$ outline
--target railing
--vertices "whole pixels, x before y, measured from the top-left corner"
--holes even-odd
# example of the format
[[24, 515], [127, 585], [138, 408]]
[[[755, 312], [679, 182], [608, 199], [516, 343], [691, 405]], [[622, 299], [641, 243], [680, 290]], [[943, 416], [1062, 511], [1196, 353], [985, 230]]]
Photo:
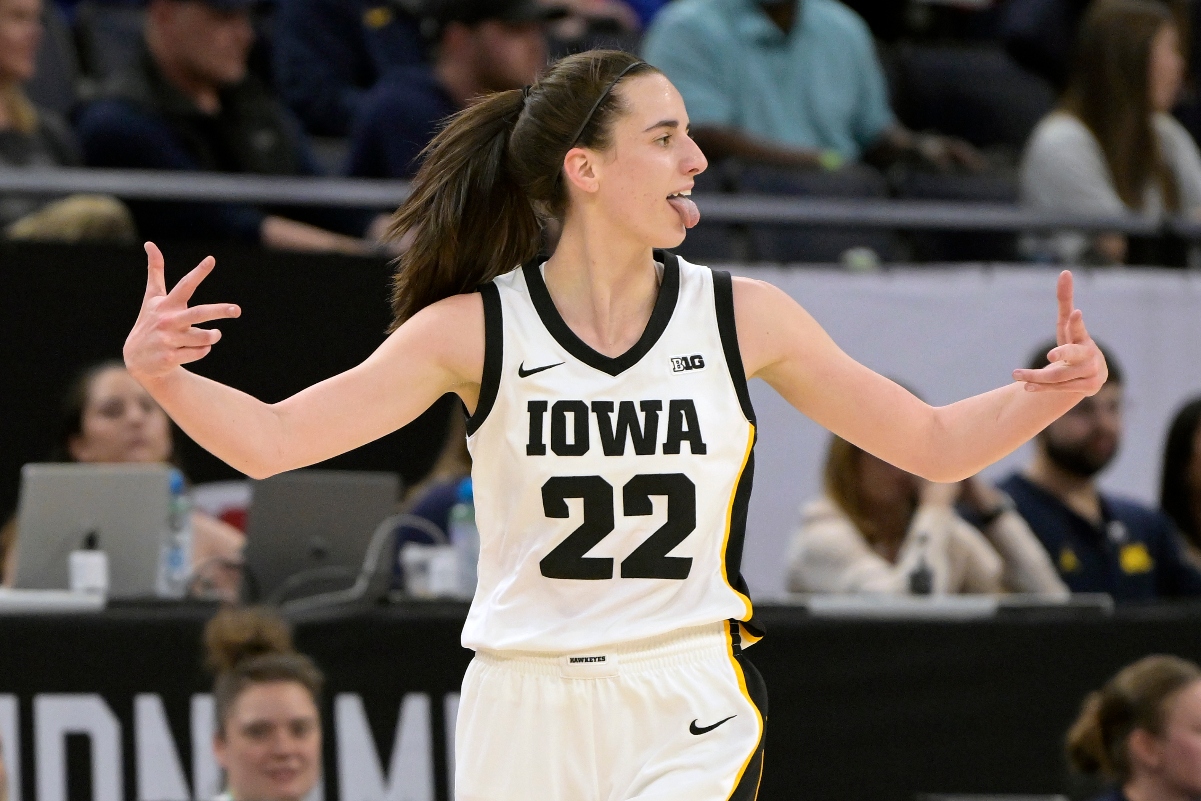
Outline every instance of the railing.
[[[847, 226], [907, 230], [976, 231], [1042, 231], [1063, 229], [1150, 235], [1166, 230], [1191, 240], [1201, 240], [1201, 222], [1182, 219], [1159, 220], [1139, 215], [1089, 216], [1066, 212], [1050, 213], [1005, 203], [796, 197], [742, 194], [699, 194], [694, 197], [706, 223]], [[409, 195], [409, 182], [363, 179], [293, 177], [74, 168], [0, 169], [0, 193], [87, 193], [108, 194], [131, 200], [226, 202], [389, 209], [397, 206]]]

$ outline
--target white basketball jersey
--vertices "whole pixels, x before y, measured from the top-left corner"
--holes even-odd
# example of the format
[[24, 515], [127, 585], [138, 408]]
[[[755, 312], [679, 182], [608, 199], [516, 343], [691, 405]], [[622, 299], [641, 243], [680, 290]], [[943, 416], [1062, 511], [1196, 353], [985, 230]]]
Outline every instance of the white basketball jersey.
[[529, 264], [483, 287], [486, 339], [484, 375], [476, 413], [468, 422], [476, 517], [481, 543], [477, 589], [463, 633], [463, 646], [472, 649], [572, 652], [661, 635], [678, 629], [731, 619], [750, 622], [753, 609], [739, 570], [753, 468], [754, 420], [735, 331], [730, 277], [656, 251], [664, 267], [658, 299], [642, 338], [616, 359], [599, 354], [575, 335], [556, 311], [537, 264]]

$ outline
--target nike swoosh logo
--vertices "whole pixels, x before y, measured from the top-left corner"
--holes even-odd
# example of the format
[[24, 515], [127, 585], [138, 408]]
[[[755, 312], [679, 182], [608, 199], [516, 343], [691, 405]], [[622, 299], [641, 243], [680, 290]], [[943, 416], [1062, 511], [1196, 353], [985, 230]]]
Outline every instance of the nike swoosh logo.
[[552, 364], [526, 370], [524, 368], [524, 362], [522, 362], [518, 371], [519, 377], [524, 378], [529, 376], [564, 364], [563, 362]]
[[689, 730], [692, 735], [702, 735], [720, 726], [737, 715], [732, 715], [707, 727], [698, 727], [695, 719], [690, 725]]

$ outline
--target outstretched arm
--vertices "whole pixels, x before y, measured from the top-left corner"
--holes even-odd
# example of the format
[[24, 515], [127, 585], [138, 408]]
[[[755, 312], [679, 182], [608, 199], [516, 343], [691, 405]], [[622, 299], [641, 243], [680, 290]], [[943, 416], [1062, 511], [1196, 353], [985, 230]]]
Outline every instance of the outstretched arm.
[[240, 308], [228, 303], [188, 307], [189, 298], [216, 264], [209, 256], [168, 292], [165, 285], [162, 254], [148, 242], [148, 284], [139, 317], [124, 346], [126, 367], [188, 435], [211, 453], [247, 475], [258, 478], [322, 461], [378, 438], [410, 422], [446, 392], [456, 392], [472, 410], [477, 402], [483, 362], [483, 311], [480, 297], [472, 295], [455, 296], [430, 306], [402, 325], [365, 362], [276, 404], [266, 404], [249, 395], [186, 370], [182, 365], [204, 358], [221, 336], [220, 331], [196, 327], [207, 322], [240, 316]]
[[839, 436], [899, 468], [939, 483], [962, 480], [1013, 451], [1082, 399], [1096, 392], [1107, 378], [1106, 362], [1084, 326], [1082, 313], [1073, 307], [1071, 273], [1060, 274], [1057, 289], [1059, 308], [1057, 346], [1049, 354], [1051, 364], [1040, 370], [1015, 370], [1010, 385], [942, 407], [930, 407], [902, 387], [853, 360], [841, 350], [810, 315], [782, 291], [766, 283], [747, 279], [734, 279], [734, 300], [740, 348], [748, 377], [762, 377], [798, 410]]

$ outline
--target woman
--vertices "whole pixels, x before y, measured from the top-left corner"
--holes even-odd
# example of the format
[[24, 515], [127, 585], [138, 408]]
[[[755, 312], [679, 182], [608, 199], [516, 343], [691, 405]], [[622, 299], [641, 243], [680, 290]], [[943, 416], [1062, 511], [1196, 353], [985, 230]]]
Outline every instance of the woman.
[[[739, 566], [749, 494], [755, 426], [746, 379], [760, 375], [810, 418], [904, 469], [938, 481], [960, 480], [1013, 449], [1101, 385], [1106, 367], [1072, 302], [1070, 273], [1059, 282], [1059, 344], [1044, 371], [1018, 370], [1013, 385], [937, 410], [844, 355], [809, 315], [777, 288], [691, 265], [658, 248], [677, 246], [700, 216], [688, 193], [707, 162], [691, 138], [681, 96], [657, 69], [623, 52], [591, 51], [558, 61], [532, 88], [492, 94], [454, 117], [434, 141], [392, 230], [411, 241], [396, 270], [394, 332], [365, 363], [272, 406], [182, 368], [207, 354], [221, 334], [195, 325], [241, 313], [228, 302], [187, 308], [191, 294], [214, 264], [208, 257], [168, 294], [160, 251], [148, 242], [148, 291], [124, 351], [131, 372], [196, 441], [245, 473], [260, 477], [310, 464], [380, 437], [411, 420], [448, 390], [457, 393], [470, 413], [467, 428], [481, 549], [478, 586], [462, 639], [477, 655], [465, 676], [456, 733], [456, 797], [465, 801], [543, 798], [754, 798], [761, 770], [765, 689], [741, 648], [759, 637]], [[542, 222], [561, 220], [561, 236], [550, 259], [537, 259]]]
[[[825, 496], [804, 507], [801, 524], [791, 543], [789, 559], [789, 589], [795, 592], [919, 594], [1024, 592], [1062, 598], [1069, 594], [1046, 553], [1006, 495], [976, 477], [951, 485], [928, 483], [879, 459], [836, 436], [830, 446], [825, 467]], [[983, 527], [979, 531], [955, 512], [957, 499], [970, 509]]]
[[1196, 664], [1178, 657], [1157, 655], [1139, 660], [1120, 671], [1100, 691], [1089, 694], [1067, 737], [1068, 759], [1076, 770], [1088, 774], [1099, 774], [1113, 783], [1113, 789], [1096, 801], [1177, 801], [1201, 797], [1201, 671]]
[[[1201, 156], [1191, 136], [1169, 113], [1179, 96], [1185, 64], [1181, 51], [1181, 34], [1168, 8], [1151, 0], [1109, 0], [1093, 4], [1081, 25], [1070, 79], [1059, 109], [1041, 121], [1032, 134], [1021, 163], [1021, 192], [1024, 203], [1040, 209], [1100, 216], [1134, 213], [1157, 217], [1171, 212], [1196, 216], [1201, 208]], [[1090, 239], [1080, 234], [1062, 234], [1049, 241], [1032, 241], [1031, 247], [1048, 251], [1039, 255], [1071, 262], [1083, 260], [1114, 264], [1126, 261], [1127, 240], [1119, 234], [1103, 234]]]
[[[53, 457], [58, 461], [85, 463], [169, 463], [173, 461], [175, 448], [171, 423], [166, 414], [119, 362], [109, 360], [85, 369], [72, 383], [64, 399], [60, 433]], [[238, 599], [243, 535], [231, 526], [200, 512], [192, 512], [192, 563], [195, 575], [191, 591], [201, 595], [214, 595], [230, 601]], [[14, 554], [17, 534], [14, 523], [10, 523], [0, 535], [0, 575], [10, 587], [15, 577], [16, 558], [7, 558], [6, 554]]]
[[216, 677], [213, 692], [217, 727], [213, 742], [215, 756], [225, 775], [226, 789], [218, 801], [301, 801], [315, 788], [320, 776], [322, 735], [318, 708], [323, 682], [321, 673], [309, 658], [295, 651], [286, 624], [278, 617], [257, 609], [225, 609], [212, 619], [205, 628], [205, 643], [209, 666]]
[[[41, 0], [0, 0], [0, 167], [81, 166], [81, 158], [67, 124], [51, 112], [33, 106], [20, 87], [34, 75], [38, 47], [42, 36]], [[135, 233], [132, 218], [126, 208], [114, 198], [94, 195], [77, 195], [55, 201], [42, 197], [8, 195], [0, 199], [0, 225], [9, 239], [99, 240], [134, 241]]]
[[1194, 562], [1201, 565], [1201, 398], [1196, 398], [1185, 404], [1177, 413], [1170, 426], [1165, 449], [1161, 485], [1160, 503], [1163, 510], [1173, 520], [1183, 537], [1188, 553]]

